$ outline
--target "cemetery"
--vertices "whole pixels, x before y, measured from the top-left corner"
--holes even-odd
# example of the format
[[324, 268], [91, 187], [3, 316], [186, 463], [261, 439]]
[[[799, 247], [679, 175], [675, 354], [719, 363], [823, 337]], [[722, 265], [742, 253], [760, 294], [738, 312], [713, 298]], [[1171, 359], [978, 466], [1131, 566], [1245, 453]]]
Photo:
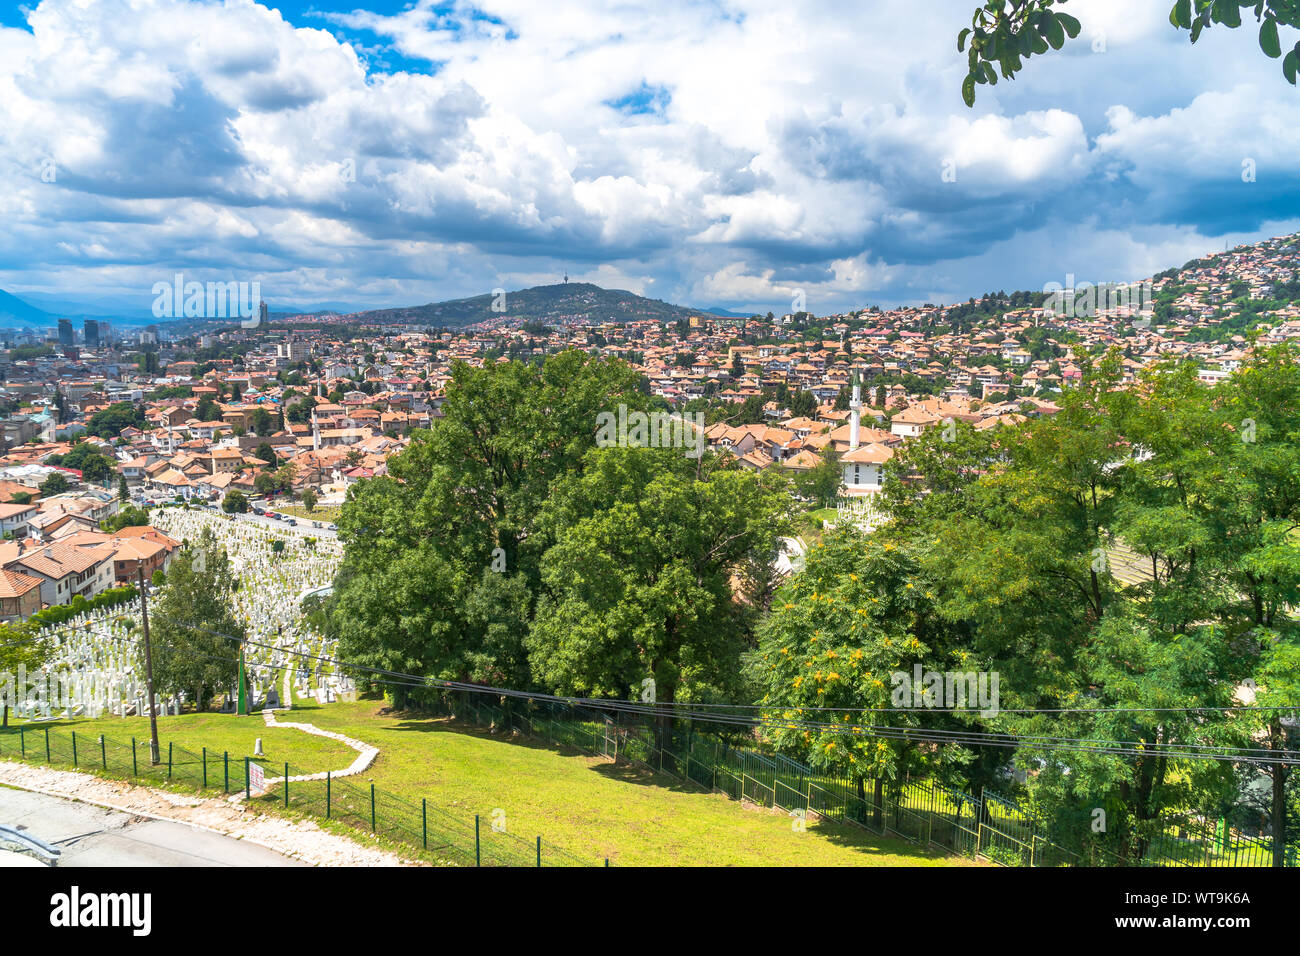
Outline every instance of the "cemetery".
[[[154, 526], [188, 546], [207, 528], [229, 555], [232, 573], [239, 584], [233, 595], [234, 611], [247, 630], [244, 652], [249, 710], [291, 706], [295, 696], [323, 703], [357, 698], [355, 684], [331, 664], [336, 648], [307, 624], [300, 610], [303, 597], [329, 588], [343, 554], [335, 538], [314, 538], [297, 530], [233, 521], [210, 513], [167, 507], [151, 513]], [[184, 693], [148, 702], [141, 632], [141, 609], [138, 597], [123, 605], [87, 611], [41, 630], [52, 651], [44, 665], [32, 673], [18, 672], [8, 693], [18, 719], [37, 721], [57, 719], [146, 716], [152, 710], [159, 716], [178, 716], [188, 704]], [[224, 696], [221, 709], [229, 714], [236, 710], [238, 695], [234, 686]], [[203, 565], [203, 553], [194, 555], [195, 567]], [[237, 655], [239, 646], [232, 640], [230, 652]]]

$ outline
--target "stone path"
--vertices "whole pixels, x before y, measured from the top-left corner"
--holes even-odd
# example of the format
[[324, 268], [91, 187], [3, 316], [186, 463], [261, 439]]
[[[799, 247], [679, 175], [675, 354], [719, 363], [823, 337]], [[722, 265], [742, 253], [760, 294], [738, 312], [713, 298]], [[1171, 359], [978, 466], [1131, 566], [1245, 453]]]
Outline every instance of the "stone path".
[[[339, 741], [358, 752], [358, 756], [345, 770], [328, 772], [331, 777], [342, 777], [360, 774], [369, 768], [379, 754], [378, 748], [338, 733], [324, 730], [307, 723], [283, 722], [277, 720], [273, 709], [263, 709], [262, 714], [266, 726], [281, 727], [299, 730], [309, 734]], [[321, 780], [326, 779], [327, 771], [308, 775], [293, 775], [289, 777], [290, 782]], [[266, 777], [266, 785], [270, 787], [280, 782], [284, 777]]]

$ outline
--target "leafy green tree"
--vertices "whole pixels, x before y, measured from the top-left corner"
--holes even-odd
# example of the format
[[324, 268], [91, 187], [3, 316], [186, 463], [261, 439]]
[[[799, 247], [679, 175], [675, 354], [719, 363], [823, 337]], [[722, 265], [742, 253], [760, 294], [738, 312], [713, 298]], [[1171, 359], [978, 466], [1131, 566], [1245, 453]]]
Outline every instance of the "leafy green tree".
[[129, 505], [126, 505], [100, 523], [102, 530], [108, 533], [113, 533], [129, 526], [145, 526], [149, 524], [149, 516], [147, 510]]
[[[898, 785], [909, 772], [944, 776], [970, 762], [972, 755], [956, 745], [919, 746], [909, 741], [861, 732], [859, 728], [877, 726], [934, 730], [969, 728], [980, 723], [979, 713], [927, 713], [912, 707], [916, 665], [927, 671], [972, 672], [982, 668], [963, 644], [963, 631], [942, 618], [922, 567], [907, 550], [842, 527], [807, 552], [804, 569], [778, 591], [770, 614], [760, 626], [757, 651], [748, 657], [749, 670], [762, 695], [765, 737], [781, 750], [809, 763], [814, 769], [854, 780], [858, 795], [857, 818], [865, 823], [866, 780], [874, 780], [872, 804], [876, 826], [880, 826], [884, 789]], [[830, 713], [799, 708], [839, 708]], [[905, 685], [909, 696], [898, 698]]]
[[222, 500], [222, 508], [223, 512], [232, 514], [237, 513], [247, 513], [249, 509], [249, 503], [247, 498], [242, 492], [237, 489], [228, 490]]
[[[1014, 78], [1027, 58], [1062, 48], [1068, 39], [1076, 39], [1082, 27], [1077, 18], [1053, 9], [1067, 0], [988, 0], [974, 11], [970, 27], [961, 30], [957, 42], [958, 51], [968, 53], [968, 72], [962, 84], [962, 95], [967, 107], [974, 104], [977, 85], [996, 85], [999, 73], [1006, 81]], [[1300, 27], [1300, 4], [1287, 0], [1176, 0], [1168, 16], [1173, 27], [1189, 31], [1192, 44], [1196, 42], [1203, 31], [1216, 23], [1233, 29], [1242, 25], [1241, 8], [1252, 7], [1259, 27], [1258, 38], [1262, 52], [1272, 59], [1282, 58], [1282, 71], [1286, 81], [1296, 86], [1300, 59], [1300, 41], [1283, 56], [1278, 26]]]
[[86, 457], [81, 464], [82, 479], [87, 482], [107, 482], [115, 472], [114, 464], [112, 460], [103, 455], [95, 454]]
[[843, 484], [843, 473], [839, 454], [828, 444], [823, 451], [819, 462], [807, 471], [794, 476], [794, 484], [800, 494], [817, 502], [824, 507], [829, 507], [838, 496]]
[[309, 514], [314, 512], [318, 499], [316, 494], [311, 488], [307, 488], [303, 492], [301, 496], [304, 508]]
[[142, 429], [148, 427], [148, 421], [141, 406], [137, 406], [130, 402], [117, 402], [93, 414], [87, 422], [87, 434], [105, 438], [116, 438], [124, 428], [131, 427]]
[[257, 447], [254, 453], [254, 456], [272, 466], [277, 466], [279, 463], [279, 459], [271, 445], [266, 442], [262, 442]]
[[314, 405], [314, 401], [309, 398], [296, 402], [287, 408], [286, 418], [290, 422], [296, 424], [303, 424], [310, 423]]
[[48, 497], [66, 492], [71, 487], [68, 478], [62, 472], [51, 472], [42, 482], [39, 487], [40, 492], [43, 497]]
[[542, 527], [556, 540], [543, 559], [543, 595], [527, 642], [534, 675], [542, 685], [589, 697], [640, 695], [644, 680], [653, 679], [657, 702], [734, 700], [740, 688], [739, 654], [752, 642], [753, 616], [732, 595], [731, 576], [751, 553], [771, 554], [779, 534], [787, 528], [788, 494], [782, 475], [720, 468], [710, 459], [698, 478], [696, 463], [672, 449], [608, 448], [589, 453], [584, 471], [558, 482], [541, 518]]
[[228, 556], [209, 529], [204, 529], [199, 538], [175, 557], [166, 575], [166, 584], [156, 601], [152, 602], [150, 618], [155, 688], [162, 694], [187, 693], [199, 711], [206, 710], [215, 693], [233, 685], [237, 678], [238, 642], [245, 639], [245, 632], [232, 607], [234, 583]]
[[[597, 360], [573, 350], [549, 357], [540, 367], [515, 361], [478, 368], [454, 363], [441, 418], [429, 432], [416, 431], [409, 447], [388, 461], [388, 474], [353, 484], [337, 522], [346, 551], [330, 607], [330, 627], [340, 640], [340, 654], [355, 663], [456, 680], [503, 680], [516, 687], [531, 683], [523, 641], [541, 583], [541, 562], [551, 538], [537, 520], [557, 480], [584, 467], [584, 455], [595, 446], [598, 414], [620, 404], [644, 408], [636, 373], [623, 363]], [[393, 688], [395, 705], [406, 706], [406, 689]], [[493, 600], [503, 600], [499, 616], [490, 612]]]
[[272, 416], [264, 407], [259, 407], [254, 411], [251, 422], [253, 433], [262, 437], [266, 437], [275, 433], [279, 429], [278, 415]]
[[[25, 689], [17, 686], [17, 677], [20, 667], [27, 673], [32, 673], [44, 664], [49, 654], [49, 645], [38, 631], [26, 623], [0, 623], [0, 675], [13, 675], [15, 693], [21, 694]], [[8, 728], [10, 699], [7, 695], [7, 688], [0, 688], [0, 727]]]

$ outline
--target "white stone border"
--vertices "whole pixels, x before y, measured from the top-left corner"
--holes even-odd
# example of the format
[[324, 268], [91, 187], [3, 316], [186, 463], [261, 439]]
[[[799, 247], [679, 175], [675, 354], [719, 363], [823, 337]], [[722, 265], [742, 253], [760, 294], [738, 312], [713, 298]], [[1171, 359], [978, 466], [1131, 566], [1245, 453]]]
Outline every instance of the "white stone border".
[[[341, 742], [358, 752], [359, 756], [344, 770], [289, 776], [289, 782], [296, 782], [322, 780], [326, 779], [327, 774], [332, 777], [343, 777], [359, 774], [367, 770], [373, 763], [379, 753], [378, 748], [338, 733], [324, 730], [310, 724], [293, 722], [280, 722], [275, 719], [274, 709], [265, 709], [261, 712], [266, 726], [296, 729], [312, 735], [328, 738]], [[265, 783], [269, 787], [282, 782], [284, 777], [265, 777]]]

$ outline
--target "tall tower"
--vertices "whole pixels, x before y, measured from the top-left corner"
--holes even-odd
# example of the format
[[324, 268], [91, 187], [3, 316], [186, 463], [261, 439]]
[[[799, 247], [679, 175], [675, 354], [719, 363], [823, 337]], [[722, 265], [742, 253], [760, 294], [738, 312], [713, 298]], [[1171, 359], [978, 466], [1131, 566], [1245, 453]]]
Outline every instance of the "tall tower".
[[860, 413], [862, 406], [860, 391], [860, 385], [855, 375], [853, 382], [852, 398], [849, 406], [851, 411], [850, 418], [850, 451], [857, 449], [859, 445]]

